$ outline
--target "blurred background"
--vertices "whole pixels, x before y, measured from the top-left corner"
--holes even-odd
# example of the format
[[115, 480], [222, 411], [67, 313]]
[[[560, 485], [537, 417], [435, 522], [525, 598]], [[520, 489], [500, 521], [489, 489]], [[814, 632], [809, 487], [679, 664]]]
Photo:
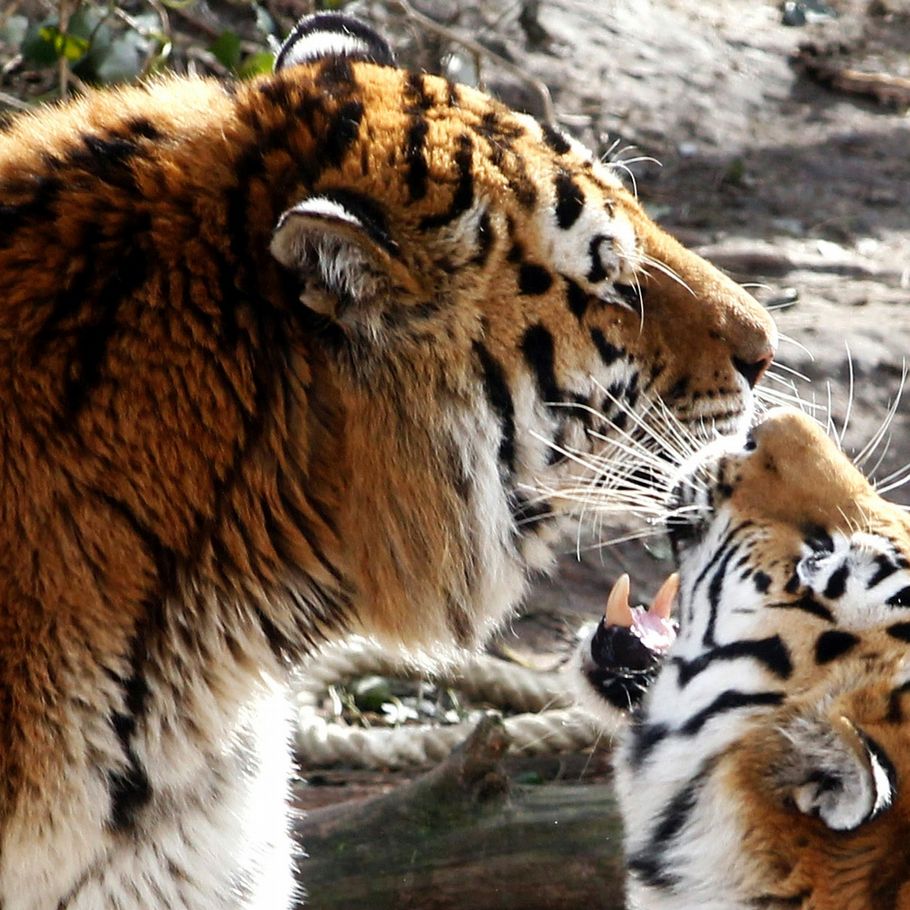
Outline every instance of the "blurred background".
[[[618, 165], [654, 220], [744, 284], [773, 312], [785, 337], [773, 375], [765, 381], [768, 401], [798, 398], [841, 437], [848, 453], [876, 443], [863, 464], [888, 489], [910, 463], [910, 396], [899, 402], [910, 336], [910, 0], [473, 0], [360, 0], [356, 2], [141, 0], [123, 3], [5, 0], [0, 11], [0, 117], [100, 85], [143, 79], [170, 71], [242, 80], [270, 70], [275, 45], [299, 16], [320, 9], [342, 9], [376, 25], [394, 45], [402, 63], [483, 88], [513, 107], [552, 121]], [[624, 529], [582, 527], [553, 578], [536, 584], [520, 616], [495, 640], [478, 664], [432, 682], [390, 663], [363, 644], [325, 654], [299, 683], [300, 749], [306, 784], [296, 788], [299, 804], [310, 811], [300, 830], [311, 858], [302, 865], [313, 907], [620, 907], [618, 831], [609, 783], [609, 736], [598, 737], [572, 714], [558, 672], [581, 624], [602, 611], [607, 588], [623, 570], [633, 575], [633, 599], [646, 600], [670, 570], [660, 546], [602, 545]], [[446, 760], [449, 749], [492, 710], [506, 718], [506, 727], [485, 723], [467, 750]], [[897, 485], [887, 495], [910, 504], [908, 488]]]

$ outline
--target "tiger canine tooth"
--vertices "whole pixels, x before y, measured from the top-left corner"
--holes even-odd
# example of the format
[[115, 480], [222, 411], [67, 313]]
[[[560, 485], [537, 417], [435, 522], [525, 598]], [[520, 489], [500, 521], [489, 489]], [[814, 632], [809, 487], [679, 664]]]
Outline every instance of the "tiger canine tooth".
[[608, 597], [605, 613], [605, 621], [607, 625], [631, 627], [633, 619], [629, 600], [630, 586], [630, 576], [625, 572], [616, 581]]
[[671, 615], [673, 604], [679, 589], [679, 574], [675, 571], [666, 579], [658, 591], [654, 598], [649, 612], [663, 619], [668, 619]]

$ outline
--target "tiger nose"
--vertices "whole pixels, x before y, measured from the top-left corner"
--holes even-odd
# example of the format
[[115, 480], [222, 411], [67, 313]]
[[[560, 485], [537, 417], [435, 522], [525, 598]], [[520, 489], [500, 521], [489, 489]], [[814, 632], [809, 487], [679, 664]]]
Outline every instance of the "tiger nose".
[[733, 355], [732, 360], [734, 367], [746, 380], [751, 389], [755, 386], [773, 361], [775, 350], [769, 345], [767, 352], [763, 354], [756, 360], [746, 359]]
[[777, 328], [769, 315], [754, 298], [730, 282], [725, 302], [726, 306], [725, 317], [721, 334], [727, 342], [730, 359], [735, 370], [744, 377], [750, 389], [756, 385], [773, 361], [777, 349], [778, 337]]

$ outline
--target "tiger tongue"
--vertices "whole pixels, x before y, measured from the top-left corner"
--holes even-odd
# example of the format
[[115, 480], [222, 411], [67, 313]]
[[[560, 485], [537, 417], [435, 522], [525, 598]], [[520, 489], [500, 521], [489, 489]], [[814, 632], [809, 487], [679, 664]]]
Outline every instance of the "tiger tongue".
[[661, 653], [667, 650], [674, 643], [676, 636], [676, 631], [671, 621], [656, 614], [653, 609], [649, 611], [642, 607], [632, 608], [632, 631], [650, 651]]

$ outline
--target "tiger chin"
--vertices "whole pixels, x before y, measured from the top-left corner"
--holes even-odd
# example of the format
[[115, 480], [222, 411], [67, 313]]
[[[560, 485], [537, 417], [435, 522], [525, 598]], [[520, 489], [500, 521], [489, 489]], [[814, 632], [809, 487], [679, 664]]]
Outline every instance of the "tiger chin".
[[[906, 792], [910, 746], [910, 520], [905, 510], [884, 500], [822, 430], [805, 414], [784, 408], [770, 413], [746, 438], [699, 460], [679, 486], [670, 531], [680, 569], [649, 609], [629, 608], [625, 581], [611, 597], [609, 615], [579, 650], [576, 662], [577, 679], [589, 710], [614, 729], [619, 709], [633, 709], [616, 754], [616, 787], [625, 829], [629, 906], [638, 910], [785, 910], [907, 910], [910, 906], [910, 799]], [[677, 587], [675, 620], [669, 619], [669, 601]]]
[[352, 18], [323, 14], [300, 22], [278, 54], [275, 74], [241, 84], [177, 77], [86, 96], [15, 119], [0, 135], [0, 841], [0, 902], [5, 910], [289, 907], [294, 891], [287, 796], [290, 729], [282, 679], [327, 638], [354, 631], [440, 657], [474, 646], [517, 605], [530, 571], [547, 567], [571, 503], [560, 491], [578, 483], [578, 453], [596, 454], [608, 440], [625, 440], [663, 408], [696, 439], [749, 420], [752, 388], [775, 353], [775, 327], [747, 293], [656, 227], [611, 171], [566, 136], [463, 86], [397, 68], [386, 41]]

